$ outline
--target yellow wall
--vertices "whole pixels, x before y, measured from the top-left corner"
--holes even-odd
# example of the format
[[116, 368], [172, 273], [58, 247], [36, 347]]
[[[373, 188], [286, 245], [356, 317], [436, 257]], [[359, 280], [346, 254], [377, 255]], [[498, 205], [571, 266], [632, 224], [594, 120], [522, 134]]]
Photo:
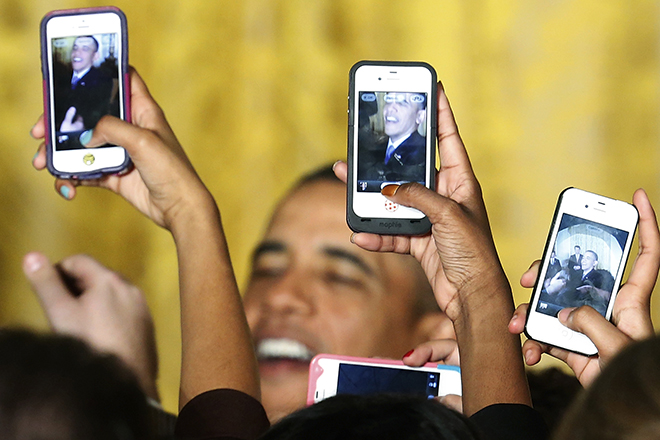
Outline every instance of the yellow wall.
[[[660, 3], [653, 1], [412, 0], [389, 2], [370, 0], [116, 0], [129, 19], [130, 60], [146, 80], [199, 171], [220, 205], [239, 281], [245, 282], [250, 251], [259, 237], [275, 201], [300, 174], [316, 166], [345, 156], [347, 76], [350, 65], [361, 59], [425, 60], [435, 67], [446, 88], [483, 189], [499, 251], [514, 286], [517, 303], [527, 301], [529, 293], [518, 286], [518, 278], [532, 260], [540, 256], [557, 196], [564, 187], [575, 186], [628, 201], [636, 187], [645, 187], [654, 203], [660, 207], [659, 166]], [[38, 29], [40, 19], [49, 9], [104, 5], [102, 1], [35, 0], [0, 0], [0, 237], [0, 322], [45, 327], [45, 320], [19, 269], [23, 253], [39, 248], [55, 260], [73, 253], [88, 253], [126, 276], [145, 290], [156, 321], [161, 359], [161, 389], [166, 407], [174, 410], [177, 400], [179, 343], [176, 261], [171, 239], [117, 198], [100, 190], [83, 189], [75, 202], [65, 202], [52, 190], [52, 177], [31, 169], [30, 161], [38, 144], [27, 135], [42, 108]]]

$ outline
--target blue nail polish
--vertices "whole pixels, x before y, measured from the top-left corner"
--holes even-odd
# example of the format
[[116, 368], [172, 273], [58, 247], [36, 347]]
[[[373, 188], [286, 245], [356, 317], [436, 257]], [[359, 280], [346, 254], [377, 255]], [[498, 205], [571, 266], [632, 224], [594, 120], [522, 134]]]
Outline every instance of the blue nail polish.
[[63, 197], [69, 200], [70, 188], [64, 185], [60, 187], [60, 192]]
[[80, 142], [83, 146], [85, 146], [91, 141], [93, 134], [93, 129], [89, 129], [91, 130], [87, 130], [82, 133], [81, 134], [79, 138]]
[[35, 153], [32, 160], [33, 161], [37, 158], [39, 154], [39, 150], [36, 152]]

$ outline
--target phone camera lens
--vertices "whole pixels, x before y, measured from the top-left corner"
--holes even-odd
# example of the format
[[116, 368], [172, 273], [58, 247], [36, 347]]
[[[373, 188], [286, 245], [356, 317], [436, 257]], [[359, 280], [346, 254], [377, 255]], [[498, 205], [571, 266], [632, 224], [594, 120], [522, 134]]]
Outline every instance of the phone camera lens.
[[378, 78], [379, 82], [382, 78], [380, 77]]
[[585, 208], [588, 208], [589, 206], [590, 205], [585, 205]]

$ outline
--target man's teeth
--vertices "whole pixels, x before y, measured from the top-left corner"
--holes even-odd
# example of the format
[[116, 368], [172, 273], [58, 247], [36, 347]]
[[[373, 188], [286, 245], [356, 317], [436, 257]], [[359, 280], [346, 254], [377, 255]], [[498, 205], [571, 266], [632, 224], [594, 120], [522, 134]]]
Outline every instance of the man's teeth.
[[262, 360], [265, 359], [279, 358], [292, 359], [303, 361], [310, 361], [315, 354], [303, 344], [295, 340], [281, 338], [283, 339], [265, 339], [259, 342], [256, 349], [258, 359]]
[[397, 118], [389, 116], [386, 119], [387, 122], [398, 122]]

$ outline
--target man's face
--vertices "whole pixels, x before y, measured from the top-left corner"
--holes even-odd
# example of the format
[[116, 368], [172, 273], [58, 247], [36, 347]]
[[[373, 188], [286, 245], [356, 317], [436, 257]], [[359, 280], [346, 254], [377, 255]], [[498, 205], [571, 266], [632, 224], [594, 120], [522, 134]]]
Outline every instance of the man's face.
[[263, 240], [255, 254], [252, 273], [244, 298], [245, 309], [256, 347], [260, 368], [263, 404], [272, 422], [303, 406], [306, 400], [309, 361], [313, 355], [320, 353], [398, 358], [421, 341], [415, 334], [416, 317], [413, 312], [416, 297], [411, 264], [418, 264], [409, 256], [365, 251], [350, 243], [351, 232], [345, 224], [345, 187], [340, 183], [322, 181], [306, 185], [288, 197], [275, 214]]
[[598, 262], [595, 256], [592, 252], [588, 251], [586, 251], [582, 258], [581, 265], [583, 271], [587, 271], [592, 269], [596, 266]]
[[577, 247], [574, 248], [575, 254], [575, 255], [579, 255], [580, 253], [580, 249], [581, 251], [580, 247], [575, 246]]
[[385, 129], [385, 133], [394, 141], [405, 138], [418, 129], [419, 124], [424, 120], [425, 113], [420, 103], [414, 102], [415, 100], [419, 100], [420, 95], [409, 93], [388, 93], [385, 98], [385, 105], [383, 109], [383, 113]]
[[74, 42], [71, 55], [71, 62], [74, 71], [79, 72], [91, 67], [93, 64], [98, 54], [95, 41], [89, 37], [79, 37]]

